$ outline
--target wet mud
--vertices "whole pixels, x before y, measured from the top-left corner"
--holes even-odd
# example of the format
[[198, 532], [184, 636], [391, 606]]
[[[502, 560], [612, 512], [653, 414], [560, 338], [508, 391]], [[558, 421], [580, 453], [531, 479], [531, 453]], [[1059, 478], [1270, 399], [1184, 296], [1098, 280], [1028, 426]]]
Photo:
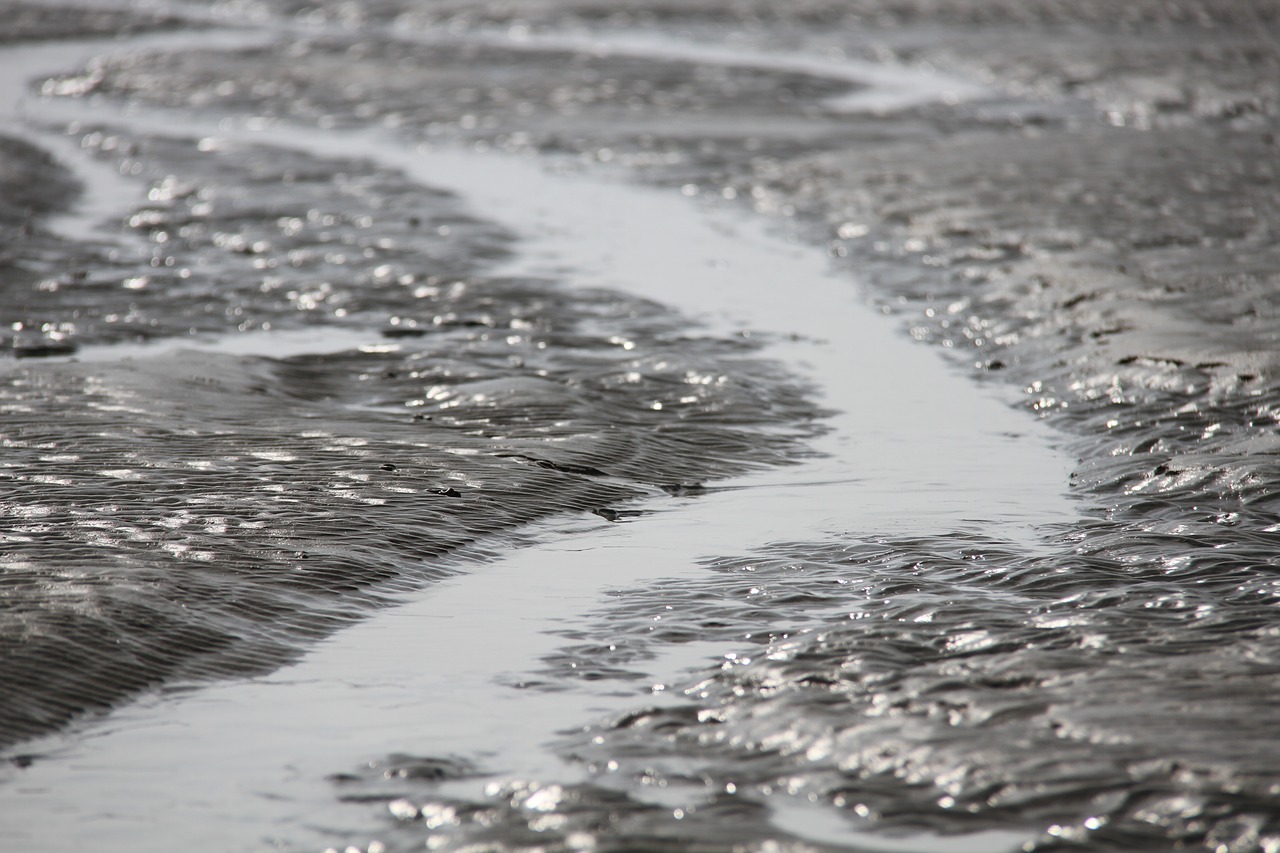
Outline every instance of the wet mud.
[[[142, 692], [273, 670], [335, 631], [443, 578], [533, 540], [528, 522], [571, 513], [644, 525], [646, 512], [708, 493], [719, 479], [804, 459], [825, 427], [819, 391], [769, 357], [759, 336], [711, 334], [671, 308], [628, 293], [500, 272], [521, 244], [495, 217], [359, 144], [370, 129], [407, 151], [463, 146], [679, 191], [696, 203], [771, 217], [865, 284], [870, 302], [981, 385], [1014, 389], [1026, 416], [1048, 422], [1077, 463], [1067, 484], [1082, 514], [1043, 529], [1036, 547], [1004, 535], [997, 520], [917, 535], [858, 529], [736, 553], [704, 554], [700, 577], [619, 587], [608, 604], [559, 632], [561, 647], [509, 686], [532, 693], [578, 689], [631, 698], [626, 713], [566, 721], [553, 749], [574, 771], [561, 779], [512, 779], [473, 755], [386, 754], [331, 772], [333, 800], [368, 807], [367, 826], [332, 832], [337, 849], [527, 849], [1274, 850], [1280, 845], [1274, 566], [1280, 528], [1276, 458], [1280, 17], [1269, 3], [796, 3], [313, 3], [127, 4], [84, 17], [73, 3], [13, 4], [8, 44], [151, 32], [140, 50], [101, 49], [89, 64], [41, 71], [28, 113], [0, 143], [0, 328], [13, 359], [0, 367], [3, 494], [0, 735], [20, 779], [24, 741]], [[99, 360], [100, 346], [303, 329], [368, 334], [367, 345], [274, 358], [204, 352]], [[67, 222], [92, 189], [65, 163], [68, 139], [80, 166], [135, 185], [113, 222]], [[702, 668], [655, 686], [648, 663], [700, 643], [718, 650]]]
[[589, 512], [615, 518], [621, 501], [797, 457], [818, 413], [803, 393], [742, 342], [692, 338], [662, 308], [606, 292], [565, 294], [534, 280], [455, 282], [432, 306], [470, 322], [427, 321], [410, 343], [382, 343], [375, 332], [368, 350], [276, 360], [180, 352], [116, 363], [17, 364], [7, 369], [4, 399], [6, 425], [6, 673], [16, 692], [3, 706], [3, 730], [12, 742], [160, 681], [259, 671], [293, 658], [307, 639], [315, 639], [443, 573], [442, 558], [480, 559], [494, 547], [519, 544], [519, 525], [554, 513]]

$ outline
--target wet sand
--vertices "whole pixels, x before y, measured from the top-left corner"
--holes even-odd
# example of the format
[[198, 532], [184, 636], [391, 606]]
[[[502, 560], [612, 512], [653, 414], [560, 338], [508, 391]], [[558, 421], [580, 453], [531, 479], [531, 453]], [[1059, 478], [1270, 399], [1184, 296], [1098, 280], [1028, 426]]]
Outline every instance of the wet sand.
[[[584, 781], [591, 775], [560, 756], [553, 746], [565, 724], [626, 714], [638, 699], [663, 701], [692, 668], [732, 653], [732, 641], [682, 643], [627, 674], [648, 683], [623, 691], [513, 689], [513, 682], [540, 682], [539, 670], [563, 656], [564, 631], [615, 596], [610, 590], [650, 584], [697, 586], [709, 556], [786, 539], [814, 540], [852, 528], [903, 534], [996, 525], [1010, 538], [1035, 548], [1039, 526], [1072, 517], [1072, 507], [1051, 485], [1066, 478], [1066, 461], [1048, 448], [1047, 436], [1000, 401], [966, 386], [947, 365], [895, 334], [892, 325], [866, 308], [845, 277], [832, 272], [824, 254], [774, 235], [734, 211], [701, 210], [682, 196], [544, 173], [535, 162], [441, 152], [425, 157], [418, 170], [492, 210], [503, 210], [504, 226], [523, 235], [521, 254], [498, 274], [524, 276], [560, 269], [564, 286], [584, 288], [601, 281], [681, 309], [707, 334], [728, 335], [744, 328], [774, 342], [764, 350], [822, 388], [821, 403], [842, 413], [823, 419], [830, 432], [814, 442], [811, 462], [711, 485], [708, 495], [635, 501], [619, 511], [636, 515], [625, 524], [580, 520], [543, 531], [529, 548], [432, 588], [362, 628], [343, 632], [300, 664], [263, 679], [117, 713], [87, 744], [50, 744], [66, 758], [29, 767], [24, 781], [36, 791], [20, 798], [31, 837], [55, 838], [69, 850], [135, 821], [147, 824], [147, 844], [159, 850], [198, 844], [220, 825], [220, 844], [236, 847], [255, 837], [273, 837], [280, 822], [295, 828], [279, 840], [301, 847], [308, 814], [324, 810], [334, 793], [326, 777], [392, 753], [465, 757], [482, 779], [460, 781], [458, 791], [480, 797], [494, 774], [528, 783]], [[110, 785], [116, 793], [84, 811], [55, 836], [47, 830], [56, 814]], [[806, 281], [803, 303], [777, 299], [776, 280], [783, 273]], [[890, 374], [843, 375], [844, 364], [890, 358]], [[273, 792], [273, 803], [248, 808], [235, 792], [245, 786]], [[825, 614], [799, 612], [795, 630], [811, 631]], [[341, 824], [328, 823], [324, 831], [306, 830], [319, 848]], [[993, 839], [983, 834], [950, 849], [979, 849]], [[894, 409], [865, 407], [864, 400], [891, 397]], [[218, 797], [162, 794], [194, 787]], [[367, 807], [358, 802], [342, 820], [356, 822]], [[1009, 464], [993, 468], [987, 459], [1003, 452]], [[946, 423], [930, 420], [940, 406], [949, 412]], [[1023, 839], [1015, 834], [997, 839], [1006, 847]], [[121, 788], [121, 775], [138, 782]]]
[[[1269, 849], [1277, 836], [1274, 769], [1273, 502], [1277, 20], [1266, 4], [956, 4], [610, 5], [365, 3], [118, 10], [70, 20], [59, 4], [21, 4], [11, 42], [153, 30], [78, 70], [75, 45], [17, 49], [67, 60], [24, 105], [5, 144], [5, 320], [17, 360], [5, 367], [7, 668], [28, 685], [1, 706], [12, 744], [4, 791], [8, 837], [78, 850], [90, 838], [163, 850], [223, 832], [220, 849], [490, 845], [495, 849], [1040, 849]], [[74, 802], [80, 819], [56, 838], [50, 826]], [[201, 352], [169, 355], [176, 338]]]

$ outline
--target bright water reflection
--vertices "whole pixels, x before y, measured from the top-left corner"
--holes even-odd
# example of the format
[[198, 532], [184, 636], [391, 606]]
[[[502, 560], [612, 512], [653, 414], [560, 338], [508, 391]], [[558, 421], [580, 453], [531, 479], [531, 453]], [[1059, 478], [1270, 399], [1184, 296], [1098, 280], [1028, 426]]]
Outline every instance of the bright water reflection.
[[[956, 6], [944, 26], [909, 2], [900, 20], [821, 0], [798, 7], [653, 6], [517, 5], [310, 2], [156, 5], [180, 30], [136, 38], [86, 67], [102, 44], [14, 49], [6, 67], [54, 75], [9, 114], [0, 226], [14, 238], [0, 277], [5, 344], [21, 355], [78, 354], [10, 363], [0, 377], [4, 481], [3, 733], [11, 742], [140, 695], [99, 722], [15, 747], [5, 789], [6, 841], [62, 849], [386, 847], [824, 849], [988, 847], [1261, 850], [1276, 846], [1274, 724], [1274, 423], [1269, 232], [1272, 95], [1259, 82], [1275, 55], [1234, 3], [1204, 11], [1216, 27], [1188, 27], [1161, 3], [1135, 2], [1125, 15], [1161, 24], [1141, 52], [1086, 6]], [[173, 26], [127, 6], [61, 17], [39, 3], [12, 19], [15, 34]], [[959, 378], [972, 369], [1008, 378], [1037, 417], [1073, 434], [1083, 519], [1064, 497], [1068, 463], [1039, 423]], [[946, 367], [862, 306], [861, 280], [923, 340], [963, 355]], [[984, 68], [989, 86], [960, 85], [935, 68]], [[80, 206], [58, 221], [75, 177], [88, 185]]]

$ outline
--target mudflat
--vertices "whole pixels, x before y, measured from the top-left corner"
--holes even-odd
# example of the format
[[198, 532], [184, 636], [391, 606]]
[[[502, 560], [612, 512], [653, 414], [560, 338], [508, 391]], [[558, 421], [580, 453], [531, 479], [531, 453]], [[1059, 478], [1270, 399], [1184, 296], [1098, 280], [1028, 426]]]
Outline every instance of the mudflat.
[[[486, 849], [1270, 850], [1280, 846], [1275, 608], [1278, 280], [1280, 13], [1270, 2], [646, 2], [311, 2], [0, 3], [0, 339], [0, 543], [0, 740], [6, 751], [0, 839], [77, 849], [90, 836], [163, 849], [217, 825], [231, 846]], [[280, 779], [214, 807], [175, 801], [168, 828], [139, 829], [122, 797], [79, 814], [82, 836], [53, 834], [63, 790], [106, 791], [124, 777], [129, 738], [187, 725], [182, 697], [235, 695], [226, 716], [264, 745], [268, 706], [295, 720], [304, 752], [310, 716], [283, 684], [296, 671], [320, 685], [384, 618], [468, 611], [470, 629], [419, 634], [401, 617], [397, 643], [457, 644], [449, 677], [486, 714], [521, 695], [493, 724], [530, 732], [535, 759], [482, 748], [485, 732], [443, 701], [411, 698], [414, 674], [374, 662], [341, 677], [386, 682], [380, 708], [421, 704], [431, 718], [325, 753], [295, 792], [285, 750], [260, 749]], [[561, 572], [557, 604], [545, 594], [504, 644], [502, 596], [537, 595], [528, 572]], [[854, 350], [873, 321], [948, 365], [931, 373], [891, 343]], [[163, 799], [195, 759], [139, 788]], [[162, 740], [175, 755], [199, 756], [195, 736]], [[73, 768], [95, 754], [100, 775], [76, 784]], [[461, 660], [475, 647], [476, 693]], [[331, 823], [304, 817], [328, 802]]]

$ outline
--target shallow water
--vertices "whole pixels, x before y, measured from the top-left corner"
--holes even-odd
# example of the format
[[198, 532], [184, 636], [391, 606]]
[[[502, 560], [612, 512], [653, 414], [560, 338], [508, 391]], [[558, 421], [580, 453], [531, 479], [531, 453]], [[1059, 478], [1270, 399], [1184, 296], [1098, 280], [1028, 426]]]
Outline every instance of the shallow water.
[[[967, 75], [920, 22], [870, 23], [831, 3], [762, 20], [748, 8], [524, 8], [520, 18], [477, 5], [180, 4], [114, 13], [138, 26], [169, 29], [106, 48], [99, 42], [11, 48], [5, 61], [49, 82], [9, 116], [5, 209], [4, 318], [16, 356], [3, 370], [6, 742], [1, 838], [51, 849], [342, 849], [849, 849], [856, 850], [1127, 849], [1268, 849], [1274, 840], [1274, 682], [1271, 382], [1264, 324], [1245, 318], [1225, 337], [1210, 315], [1185, 323], [1164, 272], [1187, 244], [1132, 204], [1104, 222], [1045, 201], [1151, 192], [1211, 211], [1237, 182], [1262, 210], [1264, 167], [1212, 167], [1193, 194], [1141, 179], [1142, 136], [1108, 136], [1113, 188], [1051, 156], [1042, 163], [1016, 127], [1049, 125], [1084, 150], [1103, 143], [1080, 97], [1029, 99], [1017, 65]], [[1239, 215], [1212, 215], [1197, 262], [1265, 265], [1266, 236]], [[1157, 137], [1175, 164], [1200, 133], [1242, 152], [1262, 138], [1258, 123], [1181, 125], [1171, 119]], [[1008, 20], [961, 17], [953, 44], [1001, 49]], [[1236, 268], [1223, 295], [1267, 316], [1262, 286]], [[51, 4], [24, 7], [23, 27], [50, 21]], [[1126, 264], [1140, 265], [1149, 290], [1135, 291]]]
[[[203, 839], [210, 823], [224, 824], [229, 845], [271, 835], [282, 815], [223, 795], [208, 805], [157, 798], [160, 792], [193, 783], [202, 791], [250, 786], [290, 802], [291, 826], [332, 796], [324, 777], [373, 756], [397, 752], [458, 754], [511, 778], [580, 779], [548, 745], [563, 726], [625, 711], [638, 698], [634, 691], [515, 692], [509, 683], [557, 651], [559, 629], [600, 603], [603, 589], [704, 574], [698, 559], [780, 539], [812, 539], [853, 528], [920, 531], [997, 524], [1011, 537], [1034, 542], [1035, 525], [1071, 517], [1072, 509], [1050, 485], [1065, 477], [1065, 463], [1048, 449], [1039, 429], [1003, 404], [960, 383], [948, 366], [896, 335], [822, 255], [778, 236], [734, 211], [702, 209], [684, 197], [568, 175], [549, 175], [523, 158], [430, 152], [416, 164], [414, 177], [475, 200], [478, 209], [501, 212], [501, 226], [523, 235], [520, 254], [491, 274], [514, 278], [555, 275], [564, 288], [608, 286], [679, 308], [709, 334], [727, 336], [743, 330], [770, 342], [761, 354], [786, 361], [821, 389], [822, 404], [840, 410], [822, 421], [831, 431], [812, 445], [821, 456], [810, 462], [723, 483], [710, 495], [647, 507], [657, 514], [620, 527], [598, 521], [446, 583], [434, 585], [418, 600], [339, 636], [299, 666], [248, 685], [204, 689], [193, 697], [118, 712], [88, 744], [71, 747], [68, 764], [133, 769], [141, 784], [122, 791], [109, 811], [80, 814], [64, 844], [71, 849], [128, 820], [131, 803], [167, 817], [148, 821], [147, 843], [161, 850]], [[65, 804], [69, 790], [99, 791], [105, 780], [42, 763], [26, 771], [29, 783], [49, 794], [23, 797], [23, 810], [38, 828]], [[246, 351], [282, 356], [328, 343], [360, 343], [358, 332], [328, 342], [312, 333], [271, 332], [228, 338], [213, 351], [230, 355]], [[717, 655], [681, 647], [653, 664], [651, 683], [675, 682], [682, 671]], [[894, 370], [885, 376], [846, 375], [842, 366], [886, 358]], [[777, 299], [779, 279], [806, 281], [805, 303]], [[154, 360], [158, 342], [120, 355]], [[82, 357], [98, 363], [113, 349], [87, 347]], [[893, 399], [893, 411], [861, 405], [866, 399]], [[1001, 467], [987, 461], [997, 447], [1009, 455]], [[467, 645], [444, 657], [427, 650], [454, 647], [462, 637]], [[156, 728], [178, 732], [161, 745], [153, 736]], [[950, 413], [946, 424], [930, 419], [940, 406]], [[379, 348], [399, 352], [408, 345], [390, 342]]]

